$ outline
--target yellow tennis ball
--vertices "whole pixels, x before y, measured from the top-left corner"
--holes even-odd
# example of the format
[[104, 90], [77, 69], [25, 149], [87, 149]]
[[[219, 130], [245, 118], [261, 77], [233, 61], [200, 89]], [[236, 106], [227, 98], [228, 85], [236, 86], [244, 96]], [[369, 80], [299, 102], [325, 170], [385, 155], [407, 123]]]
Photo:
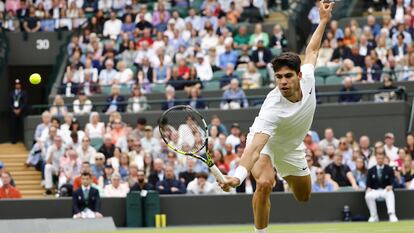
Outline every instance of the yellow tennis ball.
[[40, 83], [41, 82], [41, 78], [40, 74], [36, 73], [34, 73], [30, 76], [29, 80], [31, 84], [36, 85]]

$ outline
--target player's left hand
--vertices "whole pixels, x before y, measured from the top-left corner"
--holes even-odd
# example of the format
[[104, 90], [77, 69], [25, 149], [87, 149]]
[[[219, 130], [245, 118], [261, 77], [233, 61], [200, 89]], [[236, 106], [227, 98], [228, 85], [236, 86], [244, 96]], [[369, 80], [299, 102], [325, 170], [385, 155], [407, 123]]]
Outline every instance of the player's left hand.
[[225, 178], [224, 182], [219, 182], [219, 184], [223, 191], [228, 192], [229, 192], [231, 188], [235, 188], [239, 186], [240, 184], [240, 180], [237, 178], [230, 176], [225, 176]]
[[320, 20], [323, 21], [329, 21], [331, 17], [333, 8], [335, 4], [334, 2], [327, 2], [323, 0], [321, 0], [320, 9], [319, 8]]

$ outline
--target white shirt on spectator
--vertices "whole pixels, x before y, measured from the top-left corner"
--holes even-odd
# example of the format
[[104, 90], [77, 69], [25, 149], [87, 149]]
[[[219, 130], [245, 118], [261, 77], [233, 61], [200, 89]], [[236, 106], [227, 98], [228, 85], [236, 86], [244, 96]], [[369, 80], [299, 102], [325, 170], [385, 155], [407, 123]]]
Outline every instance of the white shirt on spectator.
[[[412, 39], [411, 34], [405, 31], [403, 32], [404, 36], [404, 43], [406, 44], [410, 44], [412, 43]], [[397, 38], [399, 34], [399, 32], [395, 33], [394, 33], [392, 37], [392, 45], [394, 46], [398, 44], [398, 40]]]
[[103, 137], [103, 133], [101, 133], [105, 130], [105, 126], [103, 122], [98, 122], [96, 126], [90, 123], [87, 123], [85, 127], [85, 131], [87, 131], [90, 138], [101, 138]]
[[62, 143], [62, 147], [58, 148], [54, 145], [50, 146], [47, 151], [46, 154], [46, 161], [50, 159], [48, 158], [51, 158], [52, 165], [54, 169], [59, 170], [60, 160], [60, 158], [64, 156], [65, 152], [65, 147]]
[[194, 29], [198, 31], [201, 31], [203, 29], [204, 25], [204, 24], [201, 17], [197, 15], [193, 17], [190, 16], [186, 17], [185, 22], [187, 23], [191, 23]]
[[153, 153], [159, 153], [161, 150], [160, 142], [156, 138], [152, 137], [149, 139], [146, 138], [146, 137], [142, 137], [140, 141], [141, 141], [142, 147], [144, 151], [149, 151]]
[[[172, 58], [167, 54], [165, 54], [164, 57], [164, 65], [168, 67], [169, 65], [169, 67], [173, 66]], [[160, 65], [160, 61], [158, 56], [156, 56], [153, 58], [153, 62], [152, 64], [153, 68], [158, 68]]]
[[230, 9], [230, 5], [231, 1], [225, 0], [218, 0], [218, 3], [220, 3], [221, 7], [222, 10], [227, 13]]
[[213, 77], [213, 72], [210, 63], [207, 61], [203, 61], [203, 63], [198, 63], [194, 64], [195, 69], [196, 67], [197, 74], [201, 80], [202, 81], [210, 81]]
[[118, 72], [114, 69], [110, 70], [104, 69], [100, 72], [99, 77], [99, 84], [104, 85], [112, 85], [115, 77]]
[[183, 19], [180, 17], [176, 19], [173, 20], [175, 20], [175, 24], [174, 29], [175, 29], [181, 32], [186, 28], [186, 24], [184, 20], [185, 19]]
[[104, 193], [106, 197], [126, 197], [127, 193], [129, 192], [129, 188], [127, 183], [122, 183], [117, 187], [119, 188], [115, 188], [112, 184], [108, 185], [106, 185], [104, 189]]
[[314, 6], [310, 11], [308, 15], [308, 19], [310, 20], [312, 24], [319, 24], [320, 20], [319, 9], [318, 7]]
[[147, 50], [139, 50], [135, 59], [135, 63], [141, 64], [143, 58], [146, 57], [150, 60], [151, 64], [153, 64], [155, 59], [156, 55], [153, 49], [149, 49]]
[[404, 6], [401, 6], [396, 8], [396, 13], [394, 19], [396, 24], [397, 23], [404, 23]]
[[[93, 82], [97, 82], [98, 80], [98, 69], [97, 69], [93, 67], [89, 68], [87, 68], [83, 70], [84, 74], [89, 74], [87, 73], [91, 74], [92, 80]], [[84, 80], [80, 81], [83, 82], [83, 81]]]
[[216, 192], [215, 185], [207, 181], [205, 183], [204, 187], [201, 188], [198, 184], [198, 178], [195, 178], [195, 179], [188, 183], [187, 190], [187, 194], [193, 194], [197, 195], [202, 194], [215, 194]]
[[130, 68], [126, 68], [124, 71], [120, 72], [117, 73], [114, 78], [118, 83], [123, 84], [132, 84], [133, 73], [131, 69]]
[[330, 145], [334, 147], [335, 149], [338, 148], [339, 144], [339, 140], [335, 138], [334, 138], [330, 141], [329, 142], [326, 138], [322, 140], [319, 143], [319, 145], [322, 151], [325, 151], [328, 146]]
[[231, 144], [233, 147], [233, 153], [234, 151], [236, 146], [240, 144], [241, 140], [240, 142], [240, 138], [231, 134], [231, 135], [228, 136], [226, 140], [226, 144]]
[[82, 147], [78, 147], [78, 149], [76, 151], [77, 155], [78, 153], [78, 158], [83, 162], [91, 162], [89, 163], [93, 164], [95, 163], [95, 159], [96, 149], [91, 146], [90, 146], [85, 150], [83, 150]]
[[4, 2], [0, 1], [0, 12], [5, 12], [5, 6]]
[[107, 12], [111, 10], [112, 6], [113, 5], [112, 0], [100, 0], [98, 3], [98, 9], [100, 10], [104, 10], [102, 11]]
[[122, 10], [124, 9], [126, 5], [126, 1], [124, 0], [113, 0], [113, 6], [112, 4], [113, 9], [118, 10]]
[[122, 21], [118, 19], [113, 19], [115, 20], [107, 20], [104, 24], [103, 35], [111, 37], [112, 39], [116, 39], [119, 34], [121, 33], [122, 25]]
[[88, 98], [83, 105], [80, 104], [80, 100], [79, 99], [75, 99], [73, 103], [73, 109], [75, 114], [83, 115], [85, 114], [89, 114], [91, 112], [92, 108], [92, 103]]
[[398, 159], [399, 158], [398, 153], [398, 148], [394, 146], [393, 145], [390, 149], [386, 144], [384, 147], [384, 148], [386, 156], [388, 156], [389, 157], [391, 162], [392, 162]]
[[84, 1], [85, 0], [68, 0], [67, 3], [68, 8], [69, 8], [72, 2], [75, 1], [76, 3], [77, 8], [81, 9], [83, 7]]
[[209, 50], [210, 48], [215, 47], [217, 46], [219, 41], [217, 36], [214, 34], [210, 36], [208, 34], [204, 36], [201, 42], [201, 48], [205, 51]]

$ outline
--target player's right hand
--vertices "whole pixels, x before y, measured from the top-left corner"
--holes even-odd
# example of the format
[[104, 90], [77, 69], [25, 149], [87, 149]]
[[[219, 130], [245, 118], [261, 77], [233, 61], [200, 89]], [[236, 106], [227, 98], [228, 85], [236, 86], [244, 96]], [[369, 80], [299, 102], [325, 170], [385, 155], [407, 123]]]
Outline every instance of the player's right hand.
[[228, 192], [229, 192], [231, 188], [235, 188], [239, 186], [240, 184], [240, 180], [237, 178], [230, 176], [225, 176], [225, 178], [224, 182], [219, 182], [219, 184], [223, 191]]

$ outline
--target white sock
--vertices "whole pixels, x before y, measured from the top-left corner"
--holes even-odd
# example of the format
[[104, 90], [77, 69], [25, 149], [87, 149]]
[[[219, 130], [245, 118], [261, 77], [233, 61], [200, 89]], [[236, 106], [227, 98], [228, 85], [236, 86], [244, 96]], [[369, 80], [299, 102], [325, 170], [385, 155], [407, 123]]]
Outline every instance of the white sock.
[[261, 229], [260, 230], [255, 228], [255, 233], [267, 233], [267, 228]]

